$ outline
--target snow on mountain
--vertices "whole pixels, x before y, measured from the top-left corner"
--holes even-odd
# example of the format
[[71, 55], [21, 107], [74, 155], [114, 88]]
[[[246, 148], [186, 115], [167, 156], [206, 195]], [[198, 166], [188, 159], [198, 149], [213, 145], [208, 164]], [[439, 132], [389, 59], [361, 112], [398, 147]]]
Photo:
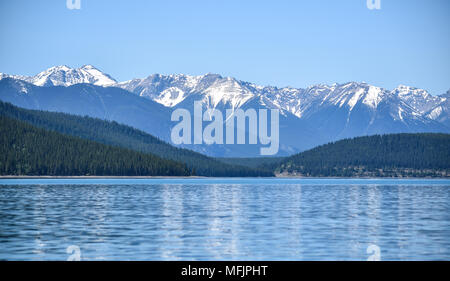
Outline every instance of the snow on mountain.
[[255, 95], [252, 90], [245, 86], [241, 82], [229, 77], [224, 78], [220, 75], [208, 73], [200, 76], [180, 75], [165, 75], [155, 74], [143, 79], [134, 79], [126, 82], [118, 83], [117, 86], [132, 92], [140, 96], [149, 98], [166, 106], [173, 107], [177, 105], [191, 95], [202, 94], [204, 102], [215, 108], [219, 103], [230, 104], [233, 108], [241, 106], [246, 101]]
[[309, 102], [320, 101], [320, 106], [329, 105], [333, 105], [340, 108], [344, 107], [351, 111], [358, 103], [363, 104], [368, 107], [375, 110], [378, 106], [378, 105], [385, 96], [385, 91], [381, 88], [372, 86], [365, 83], [350, 82], [342, 85], [335, 84], [331, 87], [325, 86], [318, 86], [310, 88], [309, 92], [315, 93], [315, 99]]
[[[224, 109], [249, 108], [276, 108], [280, 110], [281, 115], [290, 120], [294, 117], [318, 129], [331, 140], [341, 137], [348, 137], [373, 133], [426, 131], [432, 122], [436, 121], [450, 128], [449, 93], [439, 96], [433, 96], [423, 89], [400, 85], [392, 91], [364, 83], [353, 82], [329, 85], [319, 84], [304, 89], [288, 87], [281, 88], [269, 86], [264, 87], [232, 78], [210, 73], [196, 76], [177, 74], [168, 75], [154, 74], [142, 79], [135, 79], [118, 83], [111, 77], [91, 65], [86, 65], [76, 69], [65, 66], [55, 66], [32, 77], [0, 74], [0, 79], [9, 78], [26, 81], [38, 86], [67, 86], [83, 83], [121, 88], [137, 95], [151, 100], [169, 108], [183, 107], [188, 108], [196, 101], [201, 101], [205, 109], [212, 108]], [[19, 93], [28, 93], [27, 88], [17, 83]], [[433, 131], [443, 131], [437, 125], [433, 123]]]
[[427, 115], [427, 117], [434, 120], [438, 119], [438, 118], [443, 112], [443, 107], [440, 105], [436, 107], [430, 111]]
[[[0, 73], [0, 81], [4, 79], [12, 83], [8, 83], [10, 87], [9, 91], [10, 90], [11, 90], [19, 94], [28, 94], [30, 91], [31, 85], [27, 82], [25, 81], [25, 77], [23, 76], [9, 75], [2, 73]], [[0, 93], [3, 94], [5, 93]]]
[[[392, 93], [381, 88], [362, 83], [353, 82], [344, 84], [322, 85], [313, 86], [306, 89], [267, 87], [262, 87], [235, 79], [214, 74], [209, 74], [201, 76], [175, 75], [164, 76], [158, 74], [142, 79], [136, 79], [116, 85], [141, 96], [146, 97], [169, 107], [175, 107], [189, 96], [196, 95], [208, 107], [215, 108], [220, 104], [227, 105], [232, 108], [239, 108], [252, 99], [259, 99], [261, 105], [270, 104], [283, 111], [291, 113], [299, 118], [303, 118], [310, 113], [325, 105], [330, 105], [347, 108], [350, 112], [357, 104], [361, 104], [375, 111], [380, 102]], [[408, 96], [402, 91], [401, 100], [408, 104], [412, 101], [405, 98]]]
[[91, 65], [86, 65], [79, 68], [75, 69], [64, 66], [58, 66], [50, 68], [49, 69], [38, 74], [32, 78], [31, 83], [38, 86], [68, 86], [76, 84], [84, 83], [93, 84], [99, 86], [109, 86], [117, 83], [113, 78], [97, 69]]
[[[288, 87], [280, 88], [268, 86], [264, 87], [216, 74], [208, 74], [199, 76], [154, 74], [144, 79], [137, 79], [116, 84], [117, 86], [162, 104], [167, 107], [177, 107], [185, 104], [185, 100], [190, 103], [194, 100], [201, 100], [205, 108], [215, 108], [220, 105], [235, 109], [249, 104], [256, 105], [251, 101], [256, 101], [258, 106], [263, 107], [278, 108], [283, 115], [292, 114], [301, 119], [307, 120], [316, 118], [318, 113], [329, 116], [335, 116], [329, 112], [339, 110], [340, 114], [345, 117], [344, 123], [350, 124], [351, 118], [358, 118], [355, 110], [368, 118], [366, 131], [370, 131], [369, 126], [376, 124], [376, 120], [387, 117], [380, 117], [380, 111], [394, 121], [404, 122], [405, 126], [412, 120], [440, 120], [444, 119], [440, 114], [448, 115], [447, 111], [448, 105], [442, 103], [444, 98], [433, 96], [424, 90], [402, 85], [391, 91], [364, 83], [353, 82], [342, 84], [325, 85], [321, 84], [302, 89]], [[321, 116], [320, 120], [326, 119], [326, 116]], [[436, 107], [441, 104], [441, 108]]]
[[[427, 102], [434, 101], [434, 97], [420, 89], [400, 87], [392, 91], [364, 83], [351, 82], [343, 84], [317, 85], [302, 89], [287, 87], [283, 88], [271, 87], [264, 87], [215, 74], [209, 74], [201, 76], [173, 75], [160, 75], [156, 74], [144, 79], [137, 79], [124, 83], [120, 83], [120, 87], [169, 107], [192, 109], [193, 101], [202, 101], [204, 109], [213, 108], [221, 109], [236, 108], [275, 108], [280, 109], [280, 143], [285, 144], [285, 151], [304, 150], [326, 142], [355, 136], [394, 133], [435, 132], [450, 132], [450, 126], [442, 122], [448, 115], [448, 111], [443, 110], [443, 116], [433, 120], [424, 110], [433, 106]], [[215, 154], [210, 147], [204, 147], [205, 152]]]
[[185, 92], [182, 90], [178, 88], [174, 87], [169, 87], [161, 92], [159, 96], [155, 97], [154, 100], [155, 101], [167, 107], [172, 107], [183, 101], [186, 96]]
[[[303, 88], [261, 86], [212, 73], [196, 76], [180, 74], [172, 75], [154, 74], [142, 79], [135, 79], [118, 83], [113, 78], [90, 65], [76, 69], [65, 66], [53, 67], [32, 77], [10, 75], [0, 73], [0, 99], [22, 106], [26, 105], [43, 109], [83, 114], [116, 120], [144, 130], [168, 141], [167, 129], [170, 125], [170, 112], [175, 108], [183, 108], [192, 109], [194, 101], [201, 101], [204, 109], [215, 108], [222, 110], [229, 109], [267, 108], [280, 110], [280, 151], [286, 155], [314, 147], [318, 145], [344, 138], [366, 135], [394, 133], [433, 132], [450, 133], [450, 91], [440, 96], [433, 96], [424, 90], [401, 85], [392, 91], [364, 83], [353, 82], [328, 85], [321, 84]], [[199, 145], [186, 148], [215, 156], [250, 156], [251, 147], [237, 147]], [[57, 99], [54, 94], [61, 91], [52, 86], [67, 86], [64, 90], [71, 93], [72, 97], [69, 103], [66, 98]], [[136, 108], [141, 108], [146, 102], [154, 105], [135, 113]], [[119, 114], [115, 112], [124, 109]], [[101, 101], [108, 100], [108, 104]]]
[[0, 73], [0, 80], [7, 78], [15, 79], [18, 80], [27, 81], [29, 78], [30, 77], [18, 75], [11, 75], [3, 73]]
[[449, 127], [450, 127], [450, 90], [445, 94], [443, 94], [437, 97], [438, 101], [428, 112], [425, 112], [425, 115], [429, 118], [433, 120], [435, 120]]
[[407, 86], [401, 85], [392, 91], [392, 93], [398, 95], [399, 98], [411, 106], [422, 114], [428, 111], [432, 108], [436, 106], [436, 104], [440, 101], [439, 97], [433, 96], [425, 90]]
[[91, 65], [86, 65], [76, 69], [65, 66], [58, 66], [52, 67], [31, 77], [0, 74], [0, 80], [8, 77], [28, 82], [37, 86], [69, 86], [77, 84], [84, 83], [100, 86], [110, 86], [118, 82], [110, 76], [102, 72], [93, 66]]
[[348, 114], [356, 107], [363, 106], [370, 111], [376, 111], [380, 103], [386, 99], [397, 104], [391, 108], [391, 115], [402, 120], [407, 112], [414, 118], [420, 116], [434, 120], [444, 120], [448, 114], [448, 97], [443, 96], [433, 96], [426, 91], [422, 89], [401, 85], [390, 91], [364, 83], [353, 82], [342, 84], [325, 85], [321, 84], [302, 89], [288, 87], [280, 88], [268, 86], [264, 87], [232, 78], [210, 73], [204, 75], [194, 76], [181, 74], [169, 75], [154, 74], [142, 79], [135, 79], [119, 83], [114, 79], [91, 65], [86, 65], [79, 68], [71, 68], [67, 66], [58, 66], [52, 67], [32, 77], [4, 74], [0, 72], [0, 79], [11, 78], [25, 81], [38, 86], [67, 86], [84, 83], [102, 86], [112, 86], [121, 88], [140, 96], [148, 98], [167, 107], [176, 107], [187, 99], [201, 100], [206, 108], [215, 108], [220, 105], [235, 109], [243, 106], [253, 100], [257, 100], [261, 106], [268, 106], [280, 109], [282, 114], [292, 114], [299, 118], [305, 118], [325, 107], [330, 106], [346, 109]]

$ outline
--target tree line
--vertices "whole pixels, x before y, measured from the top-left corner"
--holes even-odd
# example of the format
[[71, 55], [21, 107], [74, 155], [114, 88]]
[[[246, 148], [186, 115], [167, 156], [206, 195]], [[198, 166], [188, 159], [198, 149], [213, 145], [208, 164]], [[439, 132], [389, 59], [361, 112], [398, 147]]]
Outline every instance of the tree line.
[[112, 175], [117, 176], [191, 176], [191, 171], [183, 164], [168, 160], [149, 154], [98, 143], [92, 141], [70, 136], [66, 136], [59, 133], [37, 128], [23, 122], [0, 115], [0, 175], [26, 175], [75, 176], [91, 175], [106, 176]]
[[101, 119], [55, 112], [23, 109], [8, 103], [0, 102], [0, 115], [25, 122], [35, 127], [61, 133], [62, 134], [76, 137], [97, 142], [103, 144], [120, 147], [140, 152], [149, 153], [165, 159], [169, 159], [186, 165], [192, 175], [223, 177], [273, 176], [273, 171], [262, 170], [229, 163], [224, 163], [215, 159], [190, 150], [175, 147], [149, 134], [126, 125], [120, 124], [114, 121], [101, 120]]
[[422, 134], [396, 134], [368, 136], [342, 140], [317, 147], [308, 151], [289, 157], [273, 168], [279, 173], [293, 174], [304, 176], [324, 177], [335, 176], [339, 177], [366, 176], [390, 177], [403, 176], [419, 177], [428, 176], [449, 176], [450, 168], [450, 134], [420, 133]]

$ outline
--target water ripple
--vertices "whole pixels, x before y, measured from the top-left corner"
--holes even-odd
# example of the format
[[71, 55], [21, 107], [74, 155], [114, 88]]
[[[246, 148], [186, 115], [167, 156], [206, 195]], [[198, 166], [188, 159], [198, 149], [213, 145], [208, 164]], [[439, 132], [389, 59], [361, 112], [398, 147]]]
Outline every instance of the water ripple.
[[323, 184], [294, 184], [274, 179], [270, 183], [265, 180], [231, 184], [227, 181], [196, 184], [161, 183], [149, 184], [107, 184], [48, 184], [34, 185], [20, 184], [0, 186], [0, 260], [65, 260], [70, 255], [65, 251], [69, 245], [77, 245], [81, 251], [81, 258], [87, 260], [327, 260], [364, 260], [368, 259], [367, 248], [371, 243], [380, 247], [382, 260], [435, 260], [450, 259], [450, 185], [418, 185], [372, 184], [338, 182]]

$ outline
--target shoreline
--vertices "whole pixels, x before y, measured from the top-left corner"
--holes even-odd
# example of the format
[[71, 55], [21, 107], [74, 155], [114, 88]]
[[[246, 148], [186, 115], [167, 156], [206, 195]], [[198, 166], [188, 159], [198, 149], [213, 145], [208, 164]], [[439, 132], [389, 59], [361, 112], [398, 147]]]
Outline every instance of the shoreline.
[[0, 179], [197, 179], [206, 178], [208, 177], [194, 176], [158, 176], [0, 176]]
[[291, 176], [258, 177], [216, 177], [194, 176], [14, 176], [0, 176], [0, 180], [15, 179], [212, 179], [216, 178], [231, 179], [249, 179], [253, 178], [264, 179], [344, 179], [358, 179], [377, 180], [381, 179], [392, 180], [425, 180], [423, 179], [429, 180], [433, 179], [438, 180], [449, 180], [449, 177], [313, 177]]

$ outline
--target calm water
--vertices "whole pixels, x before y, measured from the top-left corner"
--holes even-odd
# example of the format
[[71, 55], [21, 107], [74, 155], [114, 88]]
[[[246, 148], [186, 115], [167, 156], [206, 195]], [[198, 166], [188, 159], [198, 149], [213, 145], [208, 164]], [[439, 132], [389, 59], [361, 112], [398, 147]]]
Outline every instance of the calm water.
[[341, 180], [319, 179], [304, 180], [284, 179], [194, 179], [102, 180], [0, 180], [0, 259], [15, 260], [66, 260], [70, 255], [66, 251], [70, 245], [79, 246], [82, 260], [330, 260], [365, 260], [375, 252], [366, 253], [369, 246], [379, 249], [381, 260], [450, 260], [450, 180]]

